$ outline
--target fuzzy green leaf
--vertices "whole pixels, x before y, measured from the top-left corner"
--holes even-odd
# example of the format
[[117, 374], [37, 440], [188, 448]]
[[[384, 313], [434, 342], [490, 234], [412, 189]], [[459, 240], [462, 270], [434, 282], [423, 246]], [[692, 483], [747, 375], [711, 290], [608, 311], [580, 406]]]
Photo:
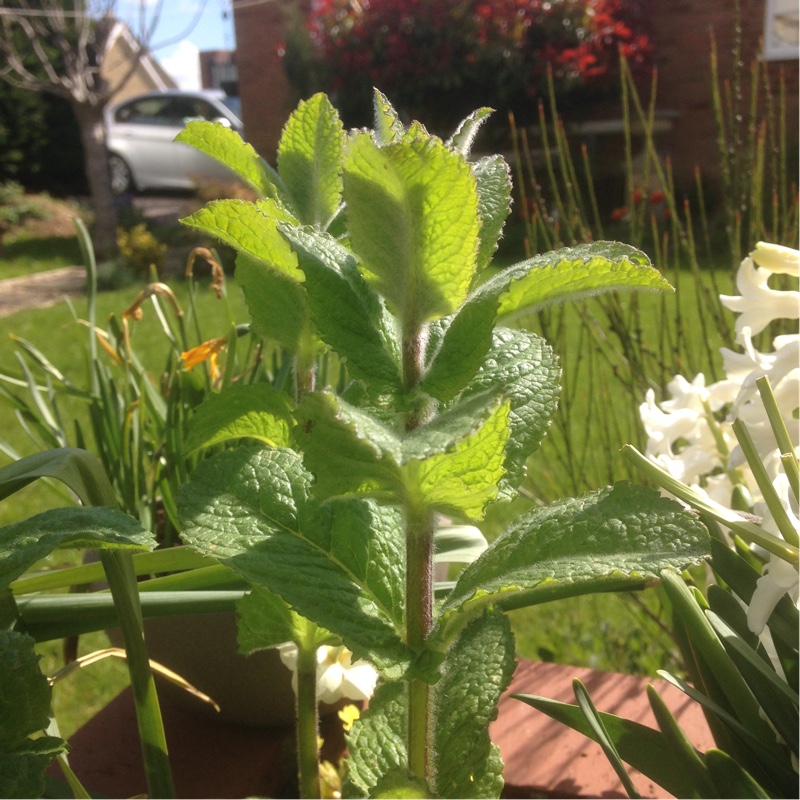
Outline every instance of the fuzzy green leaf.
[[246, 182], [262, 197], [274, 198], [278, 197], [277, 176], [274, 172], [255, 151], [250, 144], [244, 142], [237, 132], [218, 123], [194, 121], [189, 123], [176, 137], [176, 141], [189, 145], [220, 162], [229, 168]]
[[336, 110], [324, 94], [317, 94], [308, 100], [300, 103], [285, 125], [278, 145], [277, 164], [279, 173], [291, 198], [291, 206], [300, 223], [322, 228], [328, 224], [341, 204], [342, 188], [341, 166], [345, 140], [345, 132]]
[[324, 342], [334, 349], [354, 377], [365, 381], [372, 392], [379, 394], [400, 392], [399, 359], [399, 347], [392, 319], [358, 270], [355, 259], [351, 253], [328, 235], [282, 226], [283, 233], [291, 241], [298, 256], [300, 268], [307, 277], [305, 286], [314, 324]]
[[486, 613], [468, 625], [448, 652], [442, 667], [442, 677], [434, 688], [434, 751], [436, 755], [436, 796], [447, 798], [480, 797], [499, 797], [503, 786], [502, 772], [503, 766], [499, 753], [489, 739], [488, 727], [495, 714], [500, 697], [509, 684], [515, 668], [514, 638], [506, 615], [497, 610]]
[[60, 753], [64, 753], [68, 748], [67, 743], [60, 738], [45, 736], [35, 739], [25, 740], [15, 751], [8, 753], [0, 753], [0, 797], [8, 799], [21, 798], [19, 799], [44, 797], [46, 771], [47, 767]]
[[324, 498], [360, 493], [391, 499], [398, 497], [402, 489], [400, 469], [402, 454], [400, 439], [394, 432], [367, 412], [349, 404], [330, 392], [315, 392], [304, 397], [296, 411], [297, 426], [294, 431], [295, 439], [303, 453], [306, 466], [315, 476], [314, 492], [320, 497]]
[[40, 657], [34, 650], [35, 640], [16, 631], [0, 631], [0, 797], [7, 798], [41, 797], [44, 789], [45, 770], [50, 762], [60, 753], [67, 749], [67, 743], [60, 738], [44, 736], [33, 739], [27, 737], [48, 728], [52, 690], [39, 666]]
[[276, 342], [290, 352], [296, 352], [302, 334], [309, 322], [309, 314], [304, 287], [292, 278], [269, 267], [246, 254], [240, 253], [236, 260], [236, 280], [242, 287], [255, 332], [265, 338]]
[[644, 487], [619, 482], [614, 487], [532, 510], [519, 518], [493, 543], [477, 561], [465, 569], [451, 594], [445, 601], [434, 638], [446, 643], [464, 623], [490, 604], [511, 609], [596, 591], [640, 589], [659, 578], [661, 571], [669, 567], [680, 569], [703, 562], [708, 552], [708, 536], [705, 526], [675, 503]]
[[185, 447], [186, 453], [225, 442], [245, 438], [255, 439], [271, 447], [287, 447], [291, 442], [291, 430], [293, 426], [292, 407], [287, 396], [273, 389], [268, 383], [252, 384], [233, 384], [220, 393], [209, 394], [197, 409], [190, 421]]
[[0, 528], [0, 587], [7, 586], [31, 566], [58, 548], [119, 548], [137, 551], [152, 550], [156, 544], [154, 535], [143, 530], [139, 522], [121, 511], [104, 507], [69, 507], [48, 510], [22, 521]]
[[394, 107], [385, 95], [375, 88], [373, 94], [373, 112], [374, 130], [377, 140], [380, 145], [390, 144], [400, 140], [404, 134], [405, 129]]
[[385, 298], [390, 309], [412, 329], [427, 321], [453, 313], [465, 299], [475, 270], [480, 223], [476, 182], [465, 159], [433, 136], [406, 135], [402, 141], [380, 147], [368, 133], [357, 133], [351, 138], [345, 159], [344, 188], [352, 244], [367, 278]]
[[204, 554], [212, 555], [254, 584], [263, 586], [281, 596], [294, 610], [337, 635], [359, 657], [369, 657], [380, 670], [399, 678], [412, 659], [400, 637], [404, 626], [403, 598], [405, 554], [399, 513], [357, 499], [320, 504], [310, 493], [312, 476], [304, 469], [299, 455], [291, 450], [241, 448], [219, 454], [202, 462], [178, 494], [184, 540]]
[[51, 688], [39, 667], [40, 656], [36, 654], [34, 648], [35, 642], [31, 637], [14, 631], [0, 631], [0, 752], [14, 749], [30, 734], [48, 727], [51, 695]]
[[279, 222], [291, 222], [293, 218], [283, 212], [271, 199], [254, 203], [238, 200], [218, 200], [211, 202], [193, 214], [180, 220], [184, 224], [215, 237], [239, 251], [297, 281], [304, 281], [304, 275], [297, 267], [297, 258], [277, 228]]
[[526, 474], [526, 462], [539, 446], [556, 411], [560, 389], [560, 368], [558, 358], [543, 338], [523, 331], [504, 328], [494, 330], [492, 345], [483, 364], [462, 395], [465, 399], [481, 392], [503, 392], [510, 402], [509, 424], [510, 434], [506, 450], [505, 467], [506, 473], [500, 484], [500, 498], [509, 499], [514, 497]]
[[400, 503], [409, 495], [443, 512], [462, 513], [471, 518], [481, 518], [486, 504], [497, 494], [497, 485], [503, 474], [503, 448], [508, 438], [508, 406], [489, 396], [479, 396], [442, 414], [431, 423], [402, 438], [366, 411], [350, 405], [330, 392], [318, 392], [305, 396], [296, 413], [298, 424], [293, 434], [303, 452], [306, 466], [315, 476], [315, 492], [322, 498], [361, 493], [389, 502]]
[[508, 318], [540, 309], [546, 306], [591, 296], [605, 291], [630, 289], [671, 290], [670, 284], [651, 265], [648, 257], [636, 248], [615, 242], [597, 242], [549, 252], [502, 270], [480, 287], [478, 292], [500, 296], [499, 318]]
[[495, 251], [511, 207], [511, 178], [509, 165], [501, 155], [483, 157], [473, 165], [473, 172], [476, 178], [479, 197], [479, 211], [481, 220], [480, 243], [476, 267], [480, 270], [488, 265]]
[[354, 724], [352, 730], [346, 737], [349, 753], [346, 781], [354, 791], [348, 792], [346, 796], [367, 796], [385, 774], [407, 768], [407, 708], [408, 704], [405, 685], [400, 683], [387, 683], [378, 687], [366, 710]]
[[441, 401], [446, 402], [452, 399], [472, 380], [490, 348], [499, 301], [498, 296], [486, 293], [470, 297], [456, 314], [449, 320], [441, 322], [442, 327], [448, 322], [438, 346], [429, 360], [429, 365], [421, 383], [421, 389]]
[[465, 157], [469, 157], [471, 149], [477, 134], [481, 126], [486, 122], [494, 110], [487, 107], [481, 107], [473, 112], [461, 122], [451, 138], [447, 142], [447, 146], [455, 150]]
[[255, 586], [237, 603], [237, 642], [241, 653], [246, 654], [276, 646], [283, 643], [296, 640], [295, 615], [283, 599], [261, 586]]
[[[434, 454], [415, 463], [409, 463], [406, 473], [414, 477], [405, 480], [410, 491], [418, 491], [426, 504], [442, 512], [459, 515], [475, 520], [482, 518], [487, 504], [496, 498], [500, 481], [504, 473], [504, 449], [509, 439], [509, 402], [495, 402], [489, 414], [473, 420], [473, 430], [453, 444], [452, 449]], [[424, 428], [404, 444], [405, 453], [428, 433], [424, 441], [430, 440], [430, 433]], [[441, 450], [441, 444], [436, 449]]]

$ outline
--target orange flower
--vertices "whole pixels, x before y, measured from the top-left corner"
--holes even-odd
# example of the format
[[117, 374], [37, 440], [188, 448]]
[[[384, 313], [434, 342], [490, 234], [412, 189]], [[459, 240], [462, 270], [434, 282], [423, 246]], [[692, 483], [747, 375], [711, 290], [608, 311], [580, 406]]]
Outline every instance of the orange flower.
[[202, 343], [186, 352], [181, 352], [181, 357], [185, 369], [189, 370], [201, 363], [208, 361], [211, 375], [212, 382], [216, 382], [220, 374], [218, 363], [218, 359], [220, 351], [228, 344], [228, 337], [219, 337]]

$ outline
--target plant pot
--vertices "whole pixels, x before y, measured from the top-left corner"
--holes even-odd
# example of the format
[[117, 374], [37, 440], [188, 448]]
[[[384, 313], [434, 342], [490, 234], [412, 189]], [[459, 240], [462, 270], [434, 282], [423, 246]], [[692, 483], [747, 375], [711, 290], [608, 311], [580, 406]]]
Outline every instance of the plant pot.
[[[175, 672], [198, 689], [211, 697], [220, 707], [220, 712], [163, 678], [157, 677], [159, 694], [193, 712], [236, 724], [264, 727], [275, 727], [293, 724], [295, 716], [295, 697], [291, 682], [291, 672], [282, 664], [277, 649], [264, 650], [245, 656], [238, 652], [236, 618], [230, 611], [150, 620], [145, 621], [145, 637], [150, 658]], [[120, 630], [109, 631], [109, 637], [115, 645], [121, 646]], [[322, 706], [321, 713], [331, 711], [330, 707]]]

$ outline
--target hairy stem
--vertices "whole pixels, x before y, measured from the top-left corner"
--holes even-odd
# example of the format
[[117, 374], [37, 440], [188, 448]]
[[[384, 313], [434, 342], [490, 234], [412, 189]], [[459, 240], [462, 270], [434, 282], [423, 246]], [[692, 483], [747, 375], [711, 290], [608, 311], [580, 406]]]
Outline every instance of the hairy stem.
[[[413, 651], [422, 653], [432, 624], [433, 588], [432, 574], [433, 532], [432, 514], [423, 512], [416, 514], [409, 513], [407, 536], [407, 563], [406, 586], [407, 608], [407, 643]], [[412, 679], [409, 685], [408, 751], [409, 767], [412, 773], [421, 778], [430, 780], [430, 686], [419, 679]]]
[[[423, 651], [432, 623], [433, 595], [432, 566], [433, 560], [433, 516], [424, 505], [417, 504], [415, 498], [410, 498], [406, 508], [406, 636], [409, 647], [418, 654]], [[430, 686], [418, 679], [412, 679], [409, 684], [408, 753], [410, 771], [418, 777], [430, 781]], [[420, 382], [423, 372], [426, 337], [424, 327], [419, 324], [404, 327], [402, 347], [403, 384], [406, 391], [413, 392]], [[431, 408], [424, 398], [420, 398], [406, 418], [406, 431], [410, 432], [422, 425], [430, 416]]]

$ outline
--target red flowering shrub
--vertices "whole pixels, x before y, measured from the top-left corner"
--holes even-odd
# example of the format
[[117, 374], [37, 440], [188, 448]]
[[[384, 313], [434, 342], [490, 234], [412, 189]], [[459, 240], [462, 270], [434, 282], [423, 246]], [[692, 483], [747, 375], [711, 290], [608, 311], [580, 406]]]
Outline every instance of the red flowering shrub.
[[547, 71], [552, 70], [557, 96], [603, 92], [617, 85], [619, 51], [625, 55], [636, 72], [649, 70], [650, 41], [642, 31], [637, 0], [418, 0], [313, 0], [306, 24], [321, 85], [317, 87], [337, 96], [342, 109], [369, 102], [373, 85], [383, 90], [398, 108], [413, 117], [450, 125], [477, 106], [488, 105], [501, 110], [512, 109], [523, 118], [533, 98], [546, 94]]

